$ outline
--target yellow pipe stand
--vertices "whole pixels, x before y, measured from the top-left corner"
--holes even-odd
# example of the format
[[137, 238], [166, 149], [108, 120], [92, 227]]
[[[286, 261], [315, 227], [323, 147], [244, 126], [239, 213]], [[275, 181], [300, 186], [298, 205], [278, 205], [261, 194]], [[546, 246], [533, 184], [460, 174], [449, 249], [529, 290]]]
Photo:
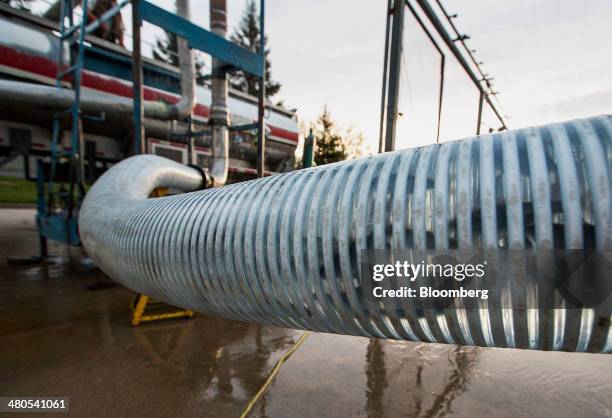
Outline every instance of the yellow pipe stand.
[[166, 307], [170, 306], [159, 302], [153, 302], [147, 295], [138, 294], [132, 304], [132, 325], [137, 326], [141, 323], [168, 319], [185, 318], [194, 318], [194, 312], [187, 309], [182, 309], [175, 311], [145, 314], [148, 305], [152, 305], [155, 307]]
[[[185, 318], [194, 318], [194, 312], [188, 309], [168, 310], [169, 305], [159, 302], [152, 301], [148, 296], [138, 293], [131, 306], [132, 314], [132, 325], [137, 326], [143, 322], [148, 322], [168, 319]], [[150, 197], [160, 197], [164, 196], [168, 193], [168, 189], [162, 188], [157, 188], [151, 193]], [[148, 306], [155, 308], [162, 308], [163, 312], [145, 314], [146, 310]]]

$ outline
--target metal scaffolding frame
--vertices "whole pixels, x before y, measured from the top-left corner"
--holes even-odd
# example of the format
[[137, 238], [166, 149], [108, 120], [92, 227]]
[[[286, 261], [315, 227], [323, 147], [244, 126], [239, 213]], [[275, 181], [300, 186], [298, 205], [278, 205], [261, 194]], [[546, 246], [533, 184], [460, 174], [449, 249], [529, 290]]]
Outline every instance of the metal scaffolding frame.
[[132, 0], [133, 56], [134, 102], [135, 153], [141, 153], [146, 152], [146, 148], [143, 120], [144, 107], [143, 94], [142, 55], [140, 46], [141, 42], [141, 28], [143, 20], [185, 39], [190, 47], [201, 51], [225, 63], [222, 69], [225, 73], [240, 70], [257, 77], [259, 81], [258, 114], [257, 124], [258, 138], [257, 149], [258, 153], [257, 162], [257, 171], [258, 177], [264, 177], [265, 151], [265, 79], [266, 75], [265, 62], [265, 0], [260, 0], [260, 44], [259, 53], [253, 52], [239, 46], [234, 43], [179, 16], [165, 10], [146, 0]]
[[[461, 66], [479, 92], [476, 134], [480, 134], [483, 107], [484, 103], [488, 104], [495, 114], [500, 123], [502, 129], [508, 129], [506, 119], [496, 103], [491, 99], [497, 93], [492, 90], [490, 81], [493, 79], [482, 71], [481, 66], [465, 43], [469, 36], [460, 33], [452, 20], [455, 16], [449, 15], [440, 0], [435, 0], [437, 4], [454, 33], [455, 38], [449, 33], [436, 12], [432, 7], [429, 0], [414, 0], [415, 5], [409, 0], [389, 0], [385, 41], [385, 46], [381, 103], [381, 113], [379, 135], [379, 152], [385, 152], [395, 150], [396, 125], [398, 112], [397, 108], [399, 95], [399, 82], [401, 67], [401, 55], [403, 46], [404, 20], [404, 12], [407, 7], [441, 56], [436, 143], [439, 141], [444, 83], [444, 72], [446, 56], [421, 18], [417, 9], [426, 17], [437, 34]], [[457, 47], [457, 43], [461, 44], [465, 53]]]
[[[82, 129], [82, 117], [80, 105], [81, 83], [84, 55], [84, 41], [86, 34], [94, 30], [87, 26], [87, 13], [83, 12], [79, 22], [75, 23], [72, 0], [62, 0], [60, 7], [59, 32], [59, 51], [55, 84], [57, 88], [70, 87], [74, 93], [74, 99], [72, 105], [66, 109], [61, 109], [53, 113], [51, 145], [51, 159], [49, 173], [40, 161], [37, 166], [37, 224], [39, 232], [41, 257], [47, 257], [47, 238], [71, 245], [80, 245], [77, 229], [77, 212], [85, 193], [84, 174], [84, 161], [83, 154], [85, 150]], [[63, 121], [67, 115], [70, 119], [70, 129], [71, 133], [70, 148], [66, 150], [60, 150], [61, 137], [64, 130]], [[58, 170], [63, 159], [68, 159], [68, 176], [58, 176]], [[81, 8], [86, 12], [88, 5], [88, 0], [82, 0]], [[65, 62], [65, 50], [68, 46], [69, 62]]]
[[[82, 129], [82, 117], [80, 98], [85, 45], [85, 37], [99, 28], [101, 24], [111, 19], [127, 5], [132, 4], [133, 48], [132, 53], [134, 144], [134, 152], [138, 154], [146, 152], [144, 124], [143, 69], [141, 27], [144, 20], [186, 40], [190, 48], [197, 49], [208, 54], [224, 63], [221, 70], [225, 74], [238, 69], [259, 78], [258, 118], [256, 123], [248, 125], [249, 129], [256, 128], [258, 132], [257, 157], [257, 172], [259, 177], [264, 177], [265, 151], [265, 50], [264, 46], [265, 34], [264, 22], [265, 0], [260, 0], [260, 47], [258, 53], [250, 51], [173, 13], [167, 11], [145, 0], [121, 0], [96, 20], [88, 24], [87, 19], [88, 0], [82, 0], [81, 5], [83, 12], [79, 22], [75, 22], [73, 7], [77, 4], [71, 0], [62, 0], [59, 27], [60, 52], [57, 66], [56, 87], [61, 88], [69, 86], [74, 92], [74, 101], [69, 108], [60, 110], [53, 116], [50, 169], [46, 170], [44, 164], [38, 163], [38, 206], [37, 221], [41, 244], [41, 257], [47, 257], [47, 238], [71, 245], [79, 245], [78, 224], [78, 211], [85, 194], [84, 145]], [[71, 132], [70, 148], [63, 151], [59, 150], [63, 128], [62, 123], [68, 114], [70, 118]], [[69, 162], [68, 179], [58, 186], [60, 161], [67, 158]], [[64, 62], [66, 44], [70, 49], [70, 63]], [[65, 200], [65, 205], [57, 205]], [[95, 115], [87, 118], [96, 119]], [[240, 127], [229, 127], [234, 130]]]

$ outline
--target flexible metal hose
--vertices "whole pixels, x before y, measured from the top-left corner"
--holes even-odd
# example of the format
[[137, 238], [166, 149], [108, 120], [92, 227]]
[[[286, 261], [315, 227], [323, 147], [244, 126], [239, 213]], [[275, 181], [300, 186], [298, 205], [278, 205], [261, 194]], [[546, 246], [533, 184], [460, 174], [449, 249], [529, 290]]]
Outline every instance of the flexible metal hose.
[[360, 250], [368, 248], [400, 248], [571, 249], [594, 248], [608, 251], [612, 245], [610, 175], [612, 164], [612, 118], [602, 117], [505, 132], [353, 160], [197, 192], [159, 198], [146, 198], [155, 187], [169, 187], [192, 191], [202, 184], [197, 171], [157, 156], [143, 155], [122, 161], [103, 175], [88, 193], [80, 212], [80, 234], [86, 250], [106, 273], [133, 290], [181, 307], [234, 319], [332, 333], [491, 346], [600, 352], [612, 351], [610, 312], [586, 308], [573, 313], [560, 309], [532, 310], [529, 321], [524, 315], [476, 313], [476, 319], [468, 324], [458, 310], [428, 313], [407, 310], [390, 313], [380, 304], [367, 303], [357, 281]]

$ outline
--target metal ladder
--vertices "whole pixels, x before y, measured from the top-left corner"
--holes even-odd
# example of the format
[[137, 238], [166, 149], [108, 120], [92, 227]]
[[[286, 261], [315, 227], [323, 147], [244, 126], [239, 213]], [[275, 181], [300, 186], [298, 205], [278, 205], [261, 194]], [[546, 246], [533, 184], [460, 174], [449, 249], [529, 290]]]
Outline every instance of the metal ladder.
[[[86, 33], [88, 0], [81, 0], [82, 16], [80, 22], [75, 24], [73, 13], [74, 2], [70, 0], [62, 0], [59, 26], [60, 30], [60, 42], [55, 85], [59, 88], [65, 88], [67, 83], [74, 92], [74, 100], [69, 108], [54, 112], [52, 126], [51, 161], [46, 190], [39, 205], [39, 227], [43, 236], [71, 245], [79, 245], [78, 235], [76, 231], [77, 219], [77, 210], [85, 194], [84, 173], [84, 146], [80, 103], [82, 74], [85, 48], [84, 41]], [[70, 115], [70, 129], [71, 133], [70, 148], [66, 150], [60, 149], [61, 139], [63, 130], [62, 121], [66, 115]], [[60, 161], [66, 158], [69, 160], [68, 181], [56, 181]], [[70, 58], [66, 64], [66, 45]], [[58, 211], [62, 201], [65, 202], [65, 207]]]

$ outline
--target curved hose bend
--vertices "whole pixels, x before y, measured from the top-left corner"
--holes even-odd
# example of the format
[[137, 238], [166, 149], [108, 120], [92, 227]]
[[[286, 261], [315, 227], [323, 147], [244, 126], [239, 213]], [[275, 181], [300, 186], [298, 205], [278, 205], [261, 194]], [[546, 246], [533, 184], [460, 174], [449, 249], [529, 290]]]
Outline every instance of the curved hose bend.
[[579, 248], [591, 247], [608, 251], [612, 246], [611, 186], [612, 152], [612, 118], [600, 117], [500, 133], [358, 159], [192, 193], [152, 199], [146, 198], [154, 187], [171, 187], [186, 190], [198, 189], [201, 179], [196, 171], [160, 157], [148, 155], [133, 157], [118, 164], [103, 175], [88, 193], [81, 210], [79, 223], [83, 245], [102, 270], [131, 289], [178, 306], [233, 319], [334, 333], [491, 346], [606, 352], [612, 351], [610, 312], [594, 312], [588, 308], [577, 314], [535, 311], [535, 320], [525, 320], [525, 315], [486, 315], [481, 311], [466, 322], [455, 310], [427, 316], [417, 310], [385, 311], [385, 307], [367, 302], [357, 282], [360, 250], [370, 248], [512, 248], [516, 249]]
[[[146, 199], [157, 188], [171, 188], [186, 192], [200, 189], [204, 180], [198, 170], [155, 155], [146, 154], [128, 158], [113, 166], [91, 187], [84, 200], [79, 213], [79, 232], [82, 242], [88, 253], [107, 274], [127, 286], [141, 293], [149, 294], [147, 281], [135, 283], [134, 278], [125, 275], [124, 264], [115, 259], [119, 240], [126, 238], [135, 238], [142, 233], [135, 218], [133, 223], [125, 224], [126, 219], [132, 219], [132, 215], [141, 214], [143, 210], [154, 206], [160, 199]], [[128, 263], [136, 260], [132, 259], [132, 253], [121, 254], [122, 262]], [[156, 219], [161, 214], [151, 214], [139, 221]], [[126, 228], [119, 228], [120, 224]]]

